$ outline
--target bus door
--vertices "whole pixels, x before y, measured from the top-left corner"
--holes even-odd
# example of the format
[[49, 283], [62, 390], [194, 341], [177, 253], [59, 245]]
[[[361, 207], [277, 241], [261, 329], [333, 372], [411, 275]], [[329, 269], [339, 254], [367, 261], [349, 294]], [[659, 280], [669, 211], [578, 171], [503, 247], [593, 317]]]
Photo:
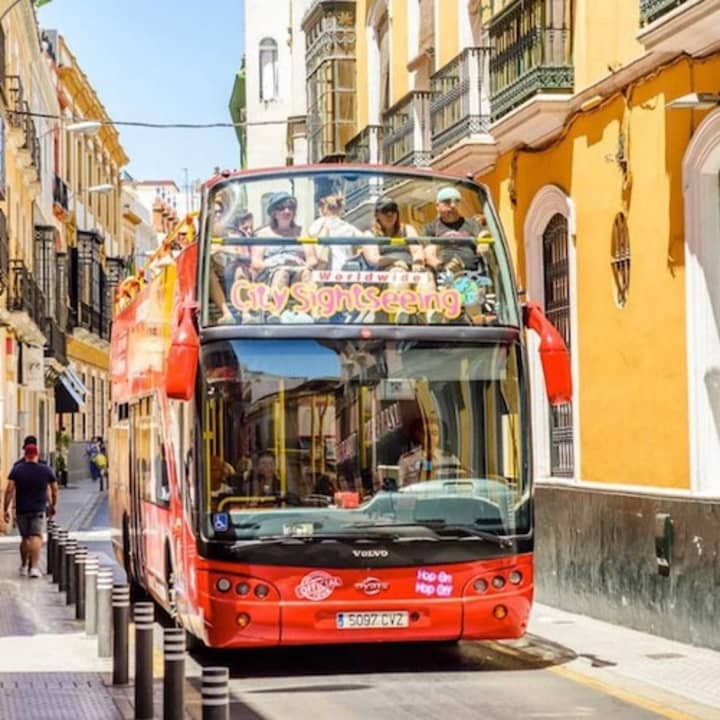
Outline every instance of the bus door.
[[130, 454], [131, 460], [130, 467], [129, 490], [130, 499], [129, 506], [129, 537], [131, 561], [129, 568], [137, 581], [147, 588], [147, 581], [145, 576], [146, 560], [144, 542], [143, 497], [150, 473], [150, 455], [149, 398], [145, 398], [132, 405], [130, 412]]

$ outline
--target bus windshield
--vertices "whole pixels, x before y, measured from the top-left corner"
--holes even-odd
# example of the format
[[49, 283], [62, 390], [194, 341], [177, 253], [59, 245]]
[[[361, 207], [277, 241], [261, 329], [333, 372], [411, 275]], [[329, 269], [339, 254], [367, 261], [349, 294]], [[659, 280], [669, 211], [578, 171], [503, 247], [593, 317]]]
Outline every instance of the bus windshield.
[[204, 251], [202, 321], [205, 326], [221, 324], [414, 324], [429, 325], [518, 326], [518, 309], [506, 247], [484, 189], [474, 183], [417, 172], [395, 173], [348, 166], [347, 170], [292, 169], [229, 178], [213, 184], [207, 192], [205, 220], [201, 232]]
[[202, 411], [202, 457], [200, 463], [205, 522], [203, 531], [215, 539], [244, 540], [390, 532], [403, 528], [434, 536], [502, 536], [526, 533], [530, 526], [530, 497], [519, 368], [522, 356], [519, 343], [368, 339], [252, 339], [219, 340], [203, 345], [201, 359]]

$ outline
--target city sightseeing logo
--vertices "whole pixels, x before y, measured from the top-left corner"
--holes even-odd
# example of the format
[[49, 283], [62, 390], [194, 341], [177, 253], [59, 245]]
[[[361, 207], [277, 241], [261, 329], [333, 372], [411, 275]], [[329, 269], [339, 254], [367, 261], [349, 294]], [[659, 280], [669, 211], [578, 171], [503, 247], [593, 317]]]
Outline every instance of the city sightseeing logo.
[[342, 581], [339, 577], [331, 575], [324, 571], [313, 571], [303, 577], [295, 590], [297, 597], [315, 602], [324, 600], [331, 596], [334, 590], [342, 585]]

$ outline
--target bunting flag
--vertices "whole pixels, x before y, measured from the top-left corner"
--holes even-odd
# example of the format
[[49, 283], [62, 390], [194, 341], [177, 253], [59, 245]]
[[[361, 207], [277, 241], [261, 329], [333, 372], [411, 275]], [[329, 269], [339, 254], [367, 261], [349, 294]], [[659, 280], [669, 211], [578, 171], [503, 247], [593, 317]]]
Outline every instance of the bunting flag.
[[35, 4], [36, 8], [39, 8], [49, 3], [52, 0], [35, 0]]

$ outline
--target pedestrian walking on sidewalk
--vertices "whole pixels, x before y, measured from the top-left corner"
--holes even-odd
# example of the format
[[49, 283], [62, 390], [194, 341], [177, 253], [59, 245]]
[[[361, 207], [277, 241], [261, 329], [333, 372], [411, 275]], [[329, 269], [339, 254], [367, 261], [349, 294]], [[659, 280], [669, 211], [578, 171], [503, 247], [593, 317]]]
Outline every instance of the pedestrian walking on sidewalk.
[[39, 455], [37, 445], [28, 443], [24, 448], [23, 462], [17, 462], [11, 470], [4, 500], [4, 512], [6, 522], [10, 522], [11, 515], [10, 510], [14, 498], [15, 501], [15, 513], [18, 530], [21, 536], [20, 549], [21, 561], [20, 574], [36, 578], [42, 575], [39, 565], [43, 539], [46, 529], [46, 515], [55, 516], [58, 495], [56, 478], [49, 465], [38, 462]]

